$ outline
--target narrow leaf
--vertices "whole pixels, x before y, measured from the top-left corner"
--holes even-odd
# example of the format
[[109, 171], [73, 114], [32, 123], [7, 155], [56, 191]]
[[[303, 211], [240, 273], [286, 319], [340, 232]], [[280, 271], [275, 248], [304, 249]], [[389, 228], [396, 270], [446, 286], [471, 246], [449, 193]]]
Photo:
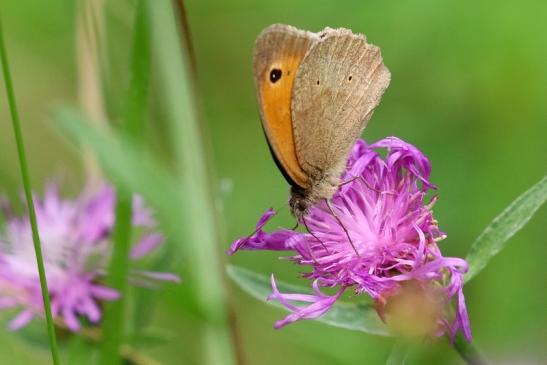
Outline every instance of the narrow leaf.
[[507, 241], [526, 224], [547, 199], [547, 175], [514, 201], [499, 215], [495, 218], [492, 222], [474, 242], [466, 259], [469, 265], [469, 270], [465, 277], [465, 282], [469, 281], [485, 268], [491, 258], [497, 254], [504, 248]]
[[[111, 287], [116, 289], [120, 294], [120, 300], [105, 304], [105, 313], [103, 326], [104, 334], [101, 363], [105, 365], [122, 363], [119, 353], [126, 327], [127, 287], [127, 278], [129, 271], [129, 256], [132, 234], [132, 193], [122, 186], [117, 186], [116, 194], [115, 225], [113, 235], [113, 247], [112, 258], [108, 269], [107, 284]], [[133, 46], [130, 71], [131, 75], [126, 97], [125, 111], [121, 128], [127, 137], [137, 146], [141, 145], [144, 129], [148, 91], [149, 57], [146, 15], [143, 0], [137, 3], [135, 15], [134, 27]]]
[[[103, 167], [116, 185], [123, 186], [142, 195], [145, 200], [156, 209], [161, 223], [171, 238], [179, 242], [183, 242], [185, 237], [183, 233], [186, 228], [187, 221], [179, 218], [191, 213], [186, 211], [181, 195], [185, 188], [181, 183], [176, 183], [174, 179], [160, 163], [149, 156], [143, 155], [131, 141], [122, 137], [116, 138], [114, 134], [95, 129], [79, 111], [68, 108], [61, 108], [56, 115], [60, 129], [73, 141], [88, 145], [98, 155]], [[175, 244], [169, 247], [177, 247]]]
[[[357, 304], [339, 301], [324, 315], [316, 320], [336, 327], [363, 332], [376, 335], [386, 336], [390, 335], [386, 325], [382, 323], [373, 307], [365, 304]], [[264, 301], [268, 295], [272, 292], [270, 281], [268, 277], [236, 266], [229, 266], [227, 269], [229, 275], [242, 289], [257, 299]], [[311, 293], [310, 289], [297, 286], [277, 281], [277, 286], [281, 292]], [[281, 308], [285, 308], [276, 301], [267, 301], [268, 304]]]

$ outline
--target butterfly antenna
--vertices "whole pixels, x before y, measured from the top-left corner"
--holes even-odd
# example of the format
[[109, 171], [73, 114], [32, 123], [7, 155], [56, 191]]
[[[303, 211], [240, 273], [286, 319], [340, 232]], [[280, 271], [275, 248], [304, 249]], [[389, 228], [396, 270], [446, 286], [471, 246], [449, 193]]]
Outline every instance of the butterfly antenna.
[[340, 183], [339, 185], [338, 183], [338, 187], [341, 187], [354, 181], [362, 177], [360, 176], [356, 176], [351, 178], [350, 179]]
[[330, 253], [324, 242], [317, 237], [308, 226], [306, 222], [305, 218], [303, 215], [302, 220], [303, 224], [308, 232], [309, 233], [318, 241], [328, 254], [330, 254]]
[[335, 212], [329, 200], [325, 199], [326, 204], [334, 218], [335, 218], [344, 231], [353, 249], [358, 257], [360, 257], [360, 255], [355, 246], [349, 234], [349, 232], [343, 224]]
[[[307, 240], [305, 240], [306, 247], [311, 258], [314, 262], [315, 264], [319, 264]], [[318, 239], [311, 231], [307, 225], [307, 224], [304, 217], [302, 217], [303, 224], [308, 232], [325, 248], [326, 251], [326, 248], [321, 240]]]

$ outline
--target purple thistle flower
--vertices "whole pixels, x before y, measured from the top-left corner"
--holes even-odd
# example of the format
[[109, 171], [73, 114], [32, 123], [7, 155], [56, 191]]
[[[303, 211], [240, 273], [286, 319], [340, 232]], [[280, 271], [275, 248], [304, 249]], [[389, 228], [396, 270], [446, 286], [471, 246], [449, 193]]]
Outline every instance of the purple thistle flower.
[[[115, 191], [110, 185], [105, 184], [96, 192], [84, 192], [74, 200], [60, 198], [56, 185], [51, 185], [46, 189], [43, 199], [35, 197], [35, 206], [53, 315], [62, 320], [71, 331], [78, 331], [81, 326], [79, 318], [84, 317], [92, 323], [98, 323], [102, 315], [101, 302], [119, 299], [119, 292], [101, 284], [112, 251], [112, 234], [115, 218]], [[15, 308], [22, 308], [21, 312], [9, 323], [9, 328], [15, 330], [25, 326], [37, 315], [43, 315], [43, 305], [30, 225], [27, 214], [20, 217], [13, 214], [10, 206], [8, 202], [4, 206], [6, 218], [5, 230], [0, 235], [0, 309]], [[133, 248], [130, 257], [133, 261], [145, 256], [162, 244], [164, 237], [159, 233], [153, 231], [157, 225], [152, 216], [152, 211], [145, 207], [140, 197], [135, 197], [133, 203], [133, 226], [145, 232]], [[149, 286], [156, 280], [179, 282], [179, 278], [175, 274], [134, 271], [133, 276], [140, 278], [138, 284]]]
[[[312, 207], [302, 223], [309, 231], [305, 232], [283, 229], [268, 234], [262, 229], [275, 213], [271, 208], [260, 219], [253, 235], [235, 241], [228, 252], [232, 254], [240, 249], [255, 250], [293, 251], [294, 255], [289, 258], [296, 263], [311, 268], [303, 276], [312, 281], [314, 294], [291, 294], [279, 292], [272, 274], [273, 292], [268, 299], [277, 300], [293, 313], [274, 324], [277, 329], [298, 320], [316, 318], [328, 311], [342, 294], [351, 288], [356, 295], [366, 293], [374, 299], [378, 313], [384, 321], [397, 306], [393, 303], [423, 298], [423, 303], [414, 303], [423, 308], [440, 309], [434, 321], [436, 335], [443, 335], [447, 330], [453, 338], [460, 329], [468, 341], [472, 339], [463, 291], [463, 275], [467, 269], [466, 261], [459, 258], [445, 258], [441, 254], [436, 242], [445, 238], [432, 214], [432, 208], [437, 198], [426, 199], [427, 192], [436, 187], [429, 182], [430, 164], [427, 158], [415, 147], [395, 137], [389, 137], [368, 146], [363, 140], [357, 141], [348, 159], [341, 186], [331, 200], [332, 211], [324, 201]], [[450, 302], [456, 296], [457, 309], [455, 314], [450, 313]], [[326, 295], [320, 288], [337, 288], [334, 295]], [[375, 149], [387, 149], [384, 159]], [[424, 298], [436, 298], [426, 303]]]

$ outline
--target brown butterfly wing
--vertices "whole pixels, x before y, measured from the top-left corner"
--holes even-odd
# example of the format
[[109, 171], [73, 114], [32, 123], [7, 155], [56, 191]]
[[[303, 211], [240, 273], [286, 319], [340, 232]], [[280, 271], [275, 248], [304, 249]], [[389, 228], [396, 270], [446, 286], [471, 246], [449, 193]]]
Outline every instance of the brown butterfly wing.
[[298, 66], [313, 43], [318, 39], [316, 34], [300, 30], [288, 25], [275, 24], [265, 29], [258, 37], [256, 41], [254, 55], [254, 73], [261, 118], [264, 130], [269, 144], [278, 165], [291, 184], [305, 188], [309, 186], [309, 178], [301, 168], [297, 158], [294, 140], [294, 132], [291, 115], [291, 100], [293, 93], [293, 84]]
[[346, 29], [334, 29], [326, 28], [320, 35], [320, 41], [314, 44], [299, 67], [294, 81], [292, 105], [292, 116], [297, 157], [303, 170], [312, 178], [321, 179], [328, 175], [339, 177], [344, 168], [347, 155], [371, 116], [390, 80], [390, 73], [383, 63], [379, 48], [367, 43], [363, 35], [356, 35]]

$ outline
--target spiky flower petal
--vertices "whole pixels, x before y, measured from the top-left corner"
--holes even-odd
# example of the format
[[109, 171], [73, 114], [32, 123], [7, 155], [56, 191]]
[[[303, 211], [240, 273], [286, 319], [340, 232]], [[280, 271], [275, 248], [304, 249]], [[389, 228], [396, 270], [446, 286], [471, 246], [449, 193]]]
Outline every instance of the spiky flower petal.
[[[118, 292], [101, 284], [112, 251], [112, 234], [115, 218], [115, 192], [111, 186], [105, 184], [102, 188], [95, 192], [86, 191], [74, 199], [61, 199], [56, 185], [49, 185], [42, 199], [35, 197], [35, 206], [53, 315], [62, 320], [71, 331], [80, 330], [80, 318], [85, 318], [92, 323], [99, 322], [102, 315], [101, 302], [116, 300], [119, 296]], [[20, 313], [10, 322], [9, 327], [15, 330], [25, 325], [36, 316], [43, 314], [43, 305], [30, 225], [28, 215], [18, 216], [14, 214], [9, 203], [5, 203], [4, 208], [6, 223], [4, 231], [0, 233], [0, 309], [21, 308]], [[144, 232], [131, 253], [131, 259], [136, 259], [146, 256], [164, 241], [163, 235], [154, 231], [157, 225], [153, 218], [152, 211], [143, 204], [142, 199], [135, 197], [133, 204], [133, 226]], [[143, 285], [148, 285], [154, 280], [179, 281], [178, 276], [168, 273], [151, 273], [134, 271]]]

